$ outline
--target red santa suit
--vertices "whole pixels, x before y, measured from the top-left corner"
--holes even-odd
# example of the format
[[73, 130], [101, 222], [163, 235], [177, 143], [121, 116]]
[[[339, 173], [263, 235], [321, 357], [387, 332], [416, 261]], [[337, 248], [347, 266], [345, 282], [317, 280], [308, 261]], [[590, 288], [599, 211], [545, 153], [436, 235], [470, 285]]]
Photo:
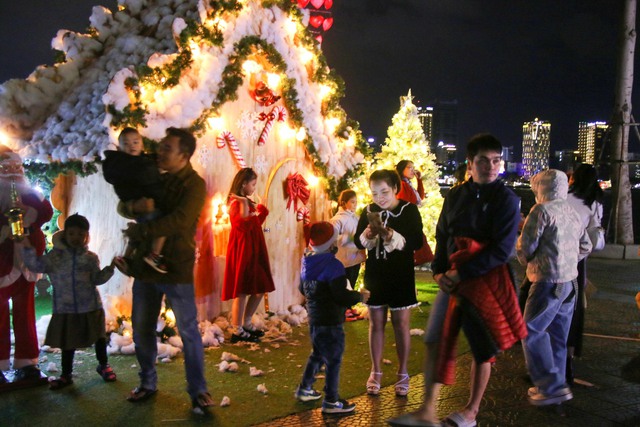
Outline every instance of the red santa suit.
[[34, 288], [38, 275], [29, 271], [22, 262], [22, 243], [12, 239], [8, 219], [4, 214], [11, 206], [11, 180], [15, 182], [22, 204], [24, 225], [29, 234], [27, 237], [40, 256], [45, 250], [45, 237], [40, 227], [52, 218], [51, 204], [40, 194], [28, 186], [25, 180], [20, 157], [11, 151], [0, 151], [0, 370], [8, 370], [10, 366], [10, 357], [11, 347], [9, 301], [11, 298], [13, 309], [13, 322], [15, 345], [13, 368], [18, 369], [38, 364], [39, 349], [35, 325]]

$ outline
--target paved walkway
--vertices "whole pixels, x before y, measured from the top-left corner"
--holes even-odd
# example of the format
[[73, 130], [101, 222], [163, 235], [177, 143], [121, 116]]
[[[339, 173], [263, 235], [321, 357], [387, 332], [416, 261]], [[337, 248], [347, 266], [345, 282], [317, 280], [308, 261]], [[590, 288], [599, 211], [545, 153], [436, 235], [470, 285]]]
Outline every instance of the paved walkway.
[[[588, 288], [589, 297], [586, 319], [583, 357], [575, 362], [576, 376], [582, 384], [573, 386], [574, 399], [558, 407], [537, 408], [527, 404], [526, 391], [530, 385], [527, 379], [521, 347], [517, 346], [500, 356], [496, 364], [477, 419], [479, 426], [640, 426], [640, 313], [634, 301], [635, 294], [640, 290], [640, 261], [589, 259], [588, 276], [593, 285]], [[418, 408], [423, 398], [423, 379], [421, 374], [411, 379], [411, 390], [408, 398], [396, 398], [392, 387], [384, 388], [378, 397], [363, 395], [350, 400], [357, 404], [356, 412], [349, 416], [325, 416], [317, 409], [272, 421], [260, 426], [385, 426], [387, 419]], [[456, 385], [443, 388], [438, 405], [439, 413], [444, 416], [464, 405], [468, 396], [469, 368], [471, 357], [468, 353], [459, 356]], [[519, 274], [522, 278], [522, 270], [518, 268]]]

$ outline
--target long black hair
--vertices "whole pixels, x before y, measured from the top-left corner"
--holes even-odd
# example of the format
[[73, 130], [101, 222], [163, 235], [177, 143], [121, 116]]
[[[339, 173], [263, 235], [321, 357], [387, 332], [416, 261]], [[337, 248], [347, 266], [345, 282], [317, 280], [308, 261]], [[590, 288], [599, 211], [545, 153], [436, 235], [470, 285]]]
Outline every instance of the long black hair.
[[230, 189], [227, 199], [227, 203], [229, 203], [231, 198], [231, 193], [240, 196], [247, 196], [242, 193], [242, 188], [244, 184], [253, 180], [257, 178], [257, 174], [253, 169], [249, 168], [242, 168], [235, 176]]
[[396, 166], [396, 170], [401, 179], [404, 179], [404, 175], [403, 173], [407, 166], [411, 163], [413, 163], [409, 160], [401, 160]]
[[594, 201], [602, 202], [603, 192], [598, 183], [596, 170], [591, 164], [582, 164], [572, 173], [572, 183], [569, 189], [569, 192], [574, 194], [578, 198], [582, 199], [585, 205], [591, 207]]

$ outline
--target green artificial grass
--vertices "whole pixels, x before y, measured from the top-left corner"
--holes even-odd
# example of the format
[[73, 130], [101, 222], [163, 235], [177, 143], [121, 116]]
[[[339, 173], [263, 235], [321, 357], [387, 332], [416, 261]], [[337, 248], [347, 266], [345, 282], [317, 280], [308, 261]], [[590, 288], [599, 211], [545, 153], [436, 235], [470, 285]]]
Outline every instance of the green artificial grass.
[[[110, 357], [110, 363], [119, 377], [116, 383], [104, 383], [95, 371], [96, 359], [92, 348], [85, 352], [77, 351], [74, 367], [74, 385], [59, 391], [50, 391], [44, 386], [4, 393], [0, 397], [0, 425], [119, 425], [145, 425], [207, 423], [213, 422], [191, 414], [189, 398], [185, 391], [186, 385], [182, 355], [178, 356], [168, 363], [158, 363], [159, 391], [151, 401], [133, 404], [124, 400], [129, 391], [138, 385], [136, 356], [115, 355]], [[310, 349], [307, 325], [294, 328], [286, 343], [260, 343], [259, 350], [251, 351], [247, 346], [225, 344], [219, 348], [205, 349], [205, 369], [209, 388], [217, 404], [212, 410], [214, 424], [218, 426], [247, 426], [319, 407], [322, 400], [305, 404], [297, 402], [292, 394], [300, 380]], [[368, 320], [345, 323], [347, 342], [341, 370], [340, 394], [347, 399], [366, 393], [365, 385], [370, 369], [368, 342]], [[430, 276], [418, 274], [418, 297], [422, 303], [419, 308], [412, 310], [411, 328], [424, 329], [432, 302], [437, 289]], [[392, 326], [389, 321], [386, 328], [386, 341], [383, 358], [392, 362], [383, 366], [382, 386], [387, 386], [396, 382], [397, 361]], [[412, 376], [421, 372], [424, 355], [422, 336], [412, 336], [409, 372]], [[237, 373], [219, 372], [217, 366], [224, 351], [233, 353], [252, 363], [241, 363]], [[42, 353], [40, 366], [45, 370], [51, 361], [60, 367], [60, 354]], [[38, 297], [37, 309], [39, 316], [50, 313], [50, 304], [40, 303], [46, 297]], [[251, 365], [265, 372], [263, 377], [251, 377], [248, 372]], [[218, 406], [223, 396], [228, 396], [232, 403], [227, 407]], [[267, 395], [256, 391], [259, 384], [264, 384], [268, 390]], [[315, 387], [322, 391], [323, 379], [318, 379]]]

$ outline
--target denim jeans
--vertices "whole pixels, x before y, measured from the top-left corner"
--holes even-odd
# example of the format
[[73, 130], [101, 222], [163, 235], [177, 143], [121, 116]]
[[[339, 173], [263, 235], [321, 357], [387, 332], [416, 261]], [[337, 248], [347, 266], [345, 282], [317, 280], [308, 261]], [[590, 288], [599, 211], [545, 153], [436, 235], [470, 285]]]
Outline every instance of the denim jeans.
[[324, 401], [334, 402], [339, 399], [338, 389], [341, 361], [345, 346], [345, 336], [342, 324], [330, 326], [309, 326], [312, 345], [312, 352], [308, 359], [303, 375], [300, 387], [306, 389], [311, 389], [315, 381], [315, 377], [324, 363], [326, 367], [325, 385], [324, 390], [325, 394]]
[[141, 387], [153, 390], [157, 389], [157, 377], [156, 364], [157, 350], [156, 327], [163, 296], [165, 295], [175, 315], [177, 327], [183, 342], [184, 359], [187, 383], [187, 391], [193, 400], [200, 394], [207, 391], [206, 381], [204, 375], [204, 353], [202, 340], [198, 327], [197, 315], [193, 284], [171, 284], [142, 282], [136, 278], [133, 285], [133, 301], [132, 318], [133, 334], [136, 350], [136, 355], [140, 368], [139, 374]]
[[533, 282], [530, 287], [524, 311], [524, 319], [526, 323], [528, 335], [523, 341], [523, 346], [526, 363], [532, 381], [544, 395], [553, 395], [566, 385], [566, 343], [576, 300], [574, 288], [574, 282], [552, 283], [548, 282]]

